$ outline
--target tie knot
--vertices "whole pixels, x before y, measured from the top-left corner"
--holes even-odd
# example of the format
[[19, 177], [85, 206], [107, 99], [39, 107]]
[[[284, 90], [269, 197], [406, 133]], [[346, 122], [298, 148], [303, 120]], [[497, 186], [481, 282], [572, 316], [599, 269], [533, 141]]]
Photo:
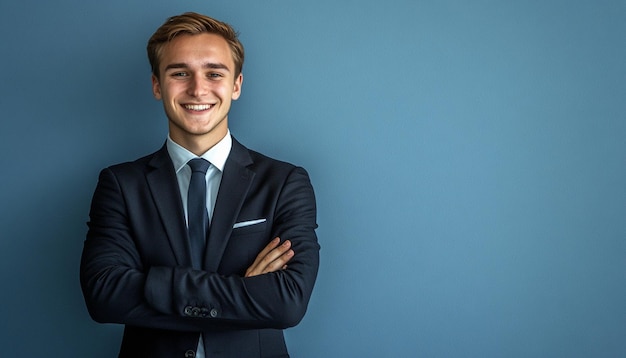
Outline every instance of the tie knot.
[[194, 172], [200, 172], [204, 174], [206, 174], [207, 171], [210, 165], [210, 162], [202, 158], [196, 158], [191, 160], [187, 163], [190, 167], [193, 173]]

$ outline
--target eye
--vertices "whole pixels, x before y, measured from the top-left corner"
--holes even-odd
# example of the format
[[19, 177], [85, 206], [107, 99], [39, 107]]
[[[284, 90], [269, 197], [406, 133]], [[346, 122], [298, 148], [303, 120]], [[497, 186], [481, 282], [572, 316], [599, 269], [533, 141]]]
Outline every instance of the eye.
[[212, 79], [217, 79], [223, 77], [223, 75], [219, 73], [210, 73], [209, 72], [208, 77]]
[[185, 72], [175, 72], [170, 75], [173, 77], [186, 77], [189, 75]]

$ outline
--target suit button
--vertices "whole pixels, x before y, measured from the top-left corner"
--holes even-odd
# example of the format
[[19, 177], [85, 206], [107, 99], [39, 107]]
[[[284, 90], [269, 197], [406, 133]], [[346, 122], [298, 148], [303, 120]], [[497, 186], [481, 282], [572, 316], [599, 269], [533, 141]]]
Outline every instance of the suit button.
[[195, 351], [191, 350], [187, 350], [185, 353], [184, 357], [187, 358], [194, 358], [195, 356]]
[[191, 316], [192, 314], [192, 307], [190, 306], [186, 306], [184, 309], [184, 314], [187, 316]]
[[202, 307], [204, 308], [201, 309], [201, 316], [202, 318], [206, 318], [209, 314], [209, 310], [210, 309]]
[[212, 310], [211, 308], [210, 315], [213, 319], [214, 318], [218, 316], [218, 310], [214, 308]]
[[194, 317], [199, 317], [200, 313], [200, 308], [196, 307], [194, 307], [190, 310], [192, 311], [191, 314]]

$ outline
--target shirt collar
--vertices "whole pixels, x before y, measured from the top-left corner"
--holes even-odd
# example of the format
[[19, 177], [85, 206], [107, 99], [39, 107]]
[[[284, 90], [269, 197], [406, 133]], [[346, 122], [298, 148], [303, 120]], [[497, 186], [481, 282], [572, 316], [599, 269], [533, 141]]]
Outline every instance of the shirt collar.
[[[229, 154], [232, 147], [232, 139], [229, 129], [224, 138], [217, 143], [205, 153], [199, 156], [209, 161], [211, 164], [222, 172]], [[194, 154], [172, 140], [168, 134], [166, 145], [168, 152], [173, 163], [176, 173], [178, 173], [182, 168], [186, 166], [187, 162], [192, 159], [199, 157]]]

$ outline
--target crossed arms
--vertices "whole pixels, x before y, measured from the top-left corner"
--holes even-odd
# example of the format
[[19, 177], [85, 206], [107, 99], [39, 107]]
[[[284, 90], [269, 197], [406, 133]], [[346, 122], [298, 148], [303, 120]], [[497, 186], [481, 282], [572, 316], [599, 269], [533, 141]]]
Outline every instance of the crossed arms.
[[[276, 208], [272, 223], [274, 236], [279, 236], [270, 241], [247, 266], [245, 273], [226, 275], [179, 266], [172, 262], [165, 264], [166, 258], [154, 265], [149, 257], [168, 254], [169, 247], [162, 242], [153, 240], [154, 231], [153, 227], [145, 228], [147, 221], [138, 219], [130, 203], [145, 201], [146, 195], [137, 194], [137, 183], [127, 184], [127, 174], [121, 169], [110, 168], [102, 171], [93, 199], [88, 232], [81, 262], [81, 284], [89, 313], [98, 322], [119, 323], [137, 326], [182, 331], [203, 331], [233, 329], [287, 328], [298, 323], [304, 315], [313, 287], [319, 262], [319, 247], [314, 231], [316, 227], [314, 195], [306, 171], [296, 167], [286, 176], [276, 197]], [[202, 315], [189, 315], [188, 307], [202, 307]], [[143, 215], [149, 216], [151, 208], [145, 208]]]

